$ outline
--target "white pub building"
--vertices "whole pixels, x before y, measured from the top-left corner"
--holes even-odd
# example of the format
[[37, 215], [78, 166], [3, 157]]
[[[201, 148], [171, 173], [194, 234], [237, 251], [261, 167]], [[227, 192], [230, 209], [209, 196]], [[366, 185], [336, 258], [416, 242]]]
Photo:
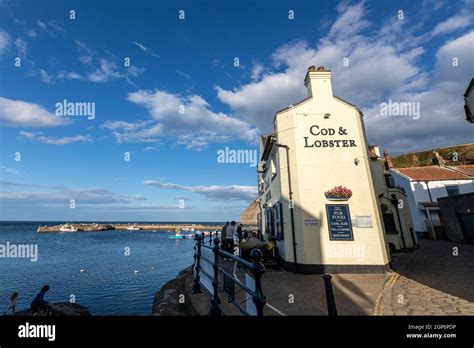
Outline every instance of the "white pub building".
[[381, 215], [377, 200], [372, 177], [362, 113], [356, 106], [333, 95], [331, 81], [331, 72], [321, 67], [310, 66], [304, 81], [308, 96], [296, 104], [277, 112], [274, 118], [274, 134], [261, 137], [260, 146], [261, 156], [258, 169], [260, 214], [259, 225], [266, 238], [275, 241], [278, 255], [285, 269], [303, 273], [383, 273], [388, 269], [389, 259]]

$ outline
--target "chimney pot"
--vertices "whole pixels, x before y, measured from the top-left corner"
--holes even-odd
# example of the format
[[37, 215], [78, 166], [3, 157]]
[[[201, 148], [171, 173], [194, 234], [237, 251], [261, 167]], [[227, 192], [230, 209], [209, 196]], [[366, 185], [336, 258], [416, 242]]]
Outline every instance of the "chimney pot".
[[317, 69], [317, 71], [325, 71], [325, 70], [324, 66], [319, 66]]
[[313, 65], [311, 65], [308, 69], [308, 71], [316, 71], [316, 67]]

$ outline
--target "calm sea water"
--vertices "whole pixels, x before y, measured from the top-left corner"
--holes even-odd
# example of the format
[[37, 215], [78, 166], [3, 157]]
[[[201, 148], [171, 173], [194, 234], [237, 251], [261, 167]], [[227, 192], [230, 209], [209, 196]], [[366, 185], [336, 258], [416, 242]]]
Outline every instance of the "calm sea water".
[[[44, 284], [50, 284], [50, 289], [45, 298], [51, 302], [68, 302], [72, 293], [77, 303], [86, 306], [93, 315], [151, 315], [154, 294], [169, 280], [175, 277], [179, 271], [193, 263], [193, 243], [191, 239], [177, 240], [169, 239], [171, 232], [131, 231], [116, 231], [37, 234], [36, 230], [39, 225], [53, 225], [58, 223], [0, 222], [0, 244], [38, 244], [38, 261], [32, 262], [28, 259], [0, 258], [0, 316], [8, 306], [10, 294], [14, 291], [20, 292], [16, 310], [27, 309], [35, 295]], [[130, 248], [130, 256], [125, 256], [126, 247]]]

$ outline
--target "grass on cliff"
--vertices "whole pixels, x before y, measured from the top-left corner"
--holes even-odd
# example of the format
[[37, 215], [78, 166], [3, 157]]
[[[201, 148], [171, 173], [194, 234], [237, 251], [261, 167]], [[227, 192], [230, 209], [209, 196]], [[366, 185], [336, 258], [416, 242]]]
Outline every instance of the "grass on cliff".
[[[466, 144], [464, 145], [459, 145], [435, 149], [444, 159], [447, 165], [458, 166], [456, 165], [474, 164], [474, 144]], [[433, 164], [431, 162], [433, 150], [424, 151], [405, 154], [397, 156], [391, 157], [394, 167], [399, 168], [421, 166], [428, 166]]]

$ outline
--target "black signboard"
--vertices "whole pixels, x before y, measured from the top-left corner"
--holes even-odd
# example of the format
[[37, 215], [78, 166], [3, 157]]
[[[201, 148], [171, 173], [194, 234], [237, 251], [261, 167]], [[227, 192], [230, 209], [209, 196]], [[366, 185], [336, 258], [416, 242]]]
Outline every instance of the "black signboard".
[[330, 240], [347, 240], [351, 241], [354, 240], [349, 209], [349, 206], [346, 204], [342, 204], [338, 205], [326, 205], [327, 216], [328, 220], [328, 225]]

